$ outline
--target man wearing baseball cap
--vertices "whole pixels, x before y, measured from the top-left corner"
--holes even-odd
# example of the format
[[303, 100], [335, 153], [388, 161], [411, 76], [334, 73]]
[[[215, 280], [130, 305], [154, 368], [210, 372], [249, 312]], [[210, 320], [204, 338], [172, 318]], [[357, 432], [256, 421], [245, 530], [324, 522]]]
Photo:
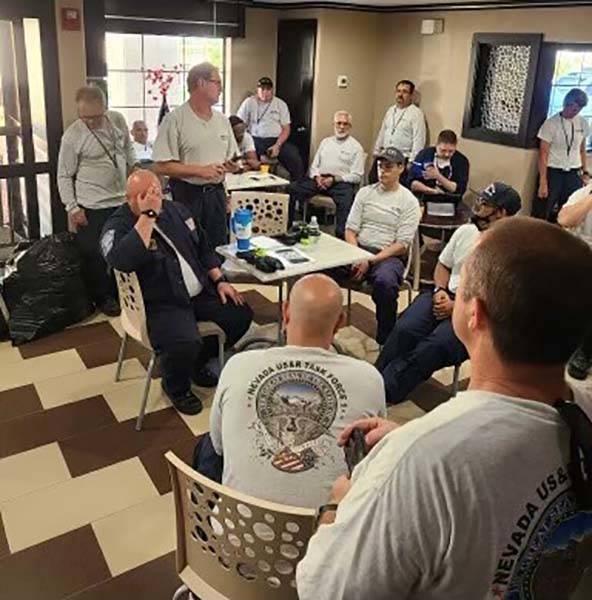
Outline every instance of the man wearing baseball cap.
[[377, 157], [379, 182], [363, 187], [357, 193], [345, 226], [345, 239], [348, 243], [361, 247], [375, 255], [369, 260], [363, 261], [352, 266], [351, 275], [355, 281], [366, 281], [372, 285], [372, 298], [376, 306], [377, 331], [376, 339], [379, 344], [384, 344], [395, 324], [397, 309], [397, 299], [405, 268], [404, 260], [411, 246], [419, 225], [420, 209], [417, 198], [406, 188], [399, 183], [399, 178], [405, 170], [406, 159], [400, 151], [392, 146], [379, 150]]
[[292, 180], [298, 180], [304, 176], [304, 167], [298, 148], [288, 141], [291, 131], [291, 121], [290, 114], [287, 104], [281, 99], [274, 95], [273, 82], [269, 77], [261, 77], [257, 83], [257, 93], [245, 99], [236, 113], [246, 124], [248, 130], [253, 137], [258, 156], [267, 156], [277, 159], [288, 171]]
[[521, 209], [521, 200], [517, 191], [503, 182], [494, 182], [480, 192], [473, 208], [472, 222], [457, 229], [440, 255], [434, 273], [435, 291], [420, 294], [410, 306], [402, 313], [381, 352], [376, 365], [384, 378], [387, 402], [392, 404], [402, 402], [421, 383], [429, 379], [434, 372], [444, 367], [463, 363], [468, 357], [466, 349], [453, 330], [451, 318], [462, 266], [483, 231], [496, 221], [515, 214]]

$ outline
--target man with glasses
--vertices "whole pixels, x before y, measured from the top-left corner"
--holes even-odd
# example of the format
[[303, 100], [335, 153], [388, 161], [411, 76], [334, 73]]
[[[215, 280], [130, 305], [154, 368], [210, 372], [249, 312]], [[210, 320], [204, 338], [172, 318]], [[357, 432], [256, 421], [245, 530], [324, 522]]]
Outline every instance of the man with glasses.
[[350, 134], [352, 126], [351, 115], [346, 111], [337, 111], [334, 116], [334, 135], [326, 138], [321, 141], [310, 168], [310, 178], [303, 179], [291, 185], [290, 190], [290, 206], [292, 217], [296, 204], [300, 206], [314, 195], [321, 194], [332, 198], [336, 206], [336, 233], [338, 237], [343, 238], [345, 234], [345, 224], [353, 202], [355, 188], [362, 180], [364, 173], [364, 152], [360, 143]]
[[155, 173], [170, 177], [169, 183], [174, 200], [186, 206], [194, 218], [205, 230], [213, 247], [225, 244], [227, 240], [226, 207], [226, 196], [223, 184], [226, 171], [236, 171], [236, 165], [232, 160], [238, 155], [238, 149], [229, 120], [221, 112], [212, 109], [219, 101], [222, 88], [222, 82], [218, 68], [205, 61], [191, 68], [187, 77], [187, 85], [190, 96], [189, 100], [168, 114], [160, 125], [154, 145], [153, 157]]
[[125, 120], [121, 114], [106, 110], [105, 96], [100, 88], [85, 86], [78, 90], [75, 96], [79, 118], [67, 128], [62, 137], [58, 161], [58, 185], [60, 196], [68, 214], [70, 229], [75, 231], [83, 259], [83, 273], [91, 298], [99, 310], [112, 317], [120, 313], [115, 283], [100, 252], [99, 239], [102, 228], [109, 217], [125, 200], [125, 183], [128, 172], [134, 166], [136, 159]]
[[370, 259], [353, 265], [350, 276], [356, 281], [367, 280], [372, 286], [372, 298], [376, 306], [377, 329], [376, 340], [380, 345], [384, 344], [395, 324], [397, 312], [397, 299], [405, 268], [403, 261], [410, 249], [420, 221], [420, 209], [418, 201], [410, 191], [399, 183], [399, 178], [405, 170], [405, 158], [401, 152], [395, 148], [390, 147], [380, 151], [377, 158], [379, 183], [363, 187], [357, 193], [346, 223], [345, 240], [350, 244], [361, 247], [375, 255]]
[[587, 168], [586, 143], [591, 131], [587, 120], [579, 114], [588, 103], [588, 98], [585, 92], [580, 89], [574, 88], [568, 92], [564, 99], [563, 110], [545, 121], [539, 131], [538, 136], [540, 141], [539, 156], [539, 179], [538, 198], [533, 207], [533, 215], [556, 223], [558, 213], [569, 197], [578, 189], [589, 182], [589, 174]]
[[281, 99], [274, 95], [273, 81], [268, 77], [261, 77], [257, 83], [257, 94], [245, 99], [236, 113], [245, 123], [254, 140], [258, 156], [266, 156], [273, 159], [277, 158], [288, 171], [292, 180], [297, 181], [304, 176], [304, 166], [298, 148], [288, 141], [291, 131], [291, 121], [290, 114], [287, 104]]
[[482, 232], [497, 220], [516, 214], [521, 209], [521, 200], [517, 191], [502, 182], [495, 182], [481, 192], [474, 206], [472, 222], [457, 229], [440, 255], [434, 273], [435, 290], [419, 295], [409, 307], [402, 313], [381, 352], [376, 365], [384, 378], [387, 402], [391, 404], [402, 402], [419, 385], [439, 369], [464, 362], [468, 357], [466, 349], [453, 330], [451, 318], [462, 267]]

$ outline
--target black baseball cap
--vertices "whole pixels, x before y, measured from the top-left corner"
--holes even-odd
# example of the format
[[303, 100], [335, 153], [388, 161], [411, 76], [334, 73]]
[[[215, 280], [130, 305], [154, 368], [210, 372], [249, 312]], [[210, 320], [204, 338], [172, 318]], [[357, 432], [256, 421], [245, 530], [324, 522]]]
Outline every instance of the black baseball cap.
[[521, 198], [518, 192], [512, 187], [500, 181], [492, 183], [478, 193], [478, 198], [489, 205], [504, 209], [510, 216], [518, 213], [521, 208]]
[[406, 164], [406, 159], [401, 151], [394, 147], [388, 147], [384, 148], [381, 148], [375, 158], [379, 161], [382, 160], [394, 164]]
[[273, 88], [273, 81], [268, 77], [262, 77], [258, 80], [257, 85], [257, 87], [266, 88]]

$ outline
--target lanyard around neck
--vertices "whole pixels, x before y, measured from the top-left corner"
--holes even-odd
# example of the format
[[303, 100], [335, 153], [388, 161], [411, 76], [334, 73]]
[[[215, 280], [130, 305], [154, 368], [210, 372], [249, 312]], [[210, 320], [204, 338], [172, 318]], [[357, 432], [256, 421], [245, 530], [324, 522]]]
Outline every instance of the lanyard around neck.
[[92, 128], [85, 122], [86, 125], [89, 131], [102, 148], [105, 154], [110, 160], [117, 171], [119, 168], [117, 163], [116, 150], [116, 141], [115, 137], [113, 133], [113, 128], [107, 116], [104, 116], [104, 118], [109, 125], [111, 129], [111, 141], [113, 144], [113, 154], [111, 154], [105, 145], [100, 138]]
[[397, 120], [395, 122], [395, 119], [396, 107], [393, 113], [393, 126], [391, 130], [391, 136], [392, 134], [393, 136], [401, 122], [404, 118], [407, 111], [409, 107], [405, 107], [401, 112], [401, 114]]
[[271, 105], [273, 101], [273, 97], [272, 99], [267, 105], [263, 111], [261, 115], [259, 115], [259, 101], [257, 101], [256, 114], [256, 125], [258, 125], [264, 117], [271, 106]]
[[568, 135], [566, 129], [564, 125], [564, 117], [560, 116], [562, 130], [564, 135], [567, 151], [567, 155], [569, 158], [574, 143], [575, 137], [575, 127], [573, 119], [570, 120], [571, 128], [571, 140], [569, 140]]

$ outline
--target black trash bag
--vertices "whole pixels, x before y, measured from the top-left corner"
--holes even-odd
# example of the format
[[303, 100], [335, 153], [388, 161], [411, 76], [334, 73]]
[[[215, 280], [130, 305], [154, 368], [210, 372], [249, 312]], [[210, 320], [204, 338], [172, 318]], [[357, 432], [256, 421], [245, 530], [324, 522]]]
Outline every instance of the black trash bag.
[[65, 232], [45, 237], [36, 242], [23, 254], [14, 258], [6, 265], [16, 269], [3, 280], [3, 296], [9, 312], [9, 334], [15, 346], [58, 331], [87, 317], [94, 311], [93, 306], [88, 297], [81, 272], [81, 258], [73, 234]]

